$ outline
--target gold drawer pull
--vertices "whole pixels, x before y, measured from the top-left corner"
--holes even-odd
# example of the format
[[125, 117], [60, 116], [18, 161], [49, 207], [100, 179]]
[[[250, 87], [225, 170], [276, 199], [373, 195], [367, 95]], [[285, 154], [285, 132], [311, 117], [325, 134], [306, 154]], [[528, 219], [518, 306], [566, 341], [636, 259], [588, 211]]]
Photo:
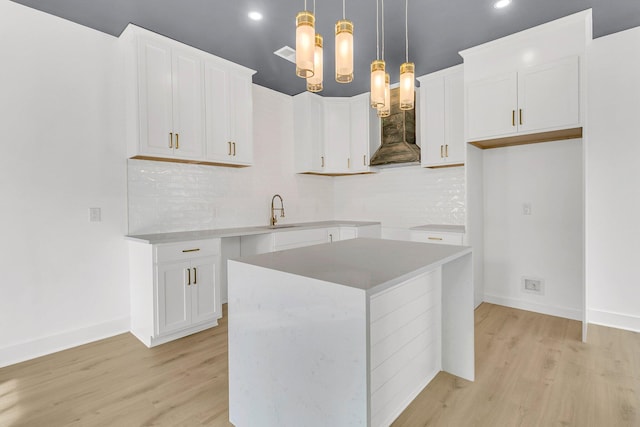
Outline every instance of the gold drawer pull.
[[321, 167], [324, 168], [325, 166], [324, 156], [321, 156]]
[[445, 157], [449, 158], [448, 157], [448, 144], [446, 144], [445, 147]]
[[522, 125], [523, 125], [523, 116], [522, 109], [519, 109], [519, 124]]
[[191, 284], [191, 269], [189, 268], [187, 269], [188, 277], [188, 281], [187, 285], [190, 286]]
[[234, 142], [232, 142], [233, 148], [233, 156], [236, 156], [236, 143]]
[[197, 268], [195, 267], [193, 268], [194, 274], [194, 280], [193, 284], [196, 285], [197, 283]]
[[180, 134], [176, 133], [176, 149], [179, 149], [179, 135]]
[[442, 241], [443, 239], [439, 237], [428, 237], [429, 241], [430, 240]]
[[232, 142], [230, 141], [228, 141], [229, 148], [228, 155], [231, 156], [232, 154]]
[[198, 248], [193, 248], [195, 249], [182, 250], [183, 253], [194, 252], [200, 251], [200, 249]]
[[173, 148], [173, 133], [171, 132], [168, 134], [170, 135], [169, 142], [169, 148]]
[[515, 110], [512, 110], [512, 126], [516, 127], [514, 126], [516, 126], [515, 119]]
[[367, 166], [366, 157], [368, 156], [364, 155], [363, 156], [363, 165], [366, 166]]

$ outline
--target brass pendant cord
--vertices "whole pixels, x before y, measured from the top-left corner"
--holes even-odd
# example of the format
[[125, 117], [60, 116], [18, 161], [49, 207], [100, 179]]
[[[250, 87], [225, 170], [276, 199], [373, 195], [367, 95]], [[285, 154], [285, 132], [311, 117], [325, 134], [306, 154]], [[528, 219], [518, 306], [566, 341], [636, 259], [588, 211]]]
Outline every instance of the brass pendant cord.
[[343, 20], [346, 19], [346, 12], [345, 14], [346, 10], [345, 5], [346, 0], [343, 0]]
[[376, 0], [376, 59], [379, 60], [380, 58], [379, 33], [379, 27], [380, 23], [379, 18], [379, 0]]
[[381, 19], [382, 38], [382, 59], [384, 62], [384, 48], [385, 44], [384, 29], [384, 0], [381, 0], [381, 7], [382, 9], [381, 14], [382, 20]]
[[406, 56], [406, 61], [404, 62], [409, 62], [408, 57], [408, 0], [406, 0], [405, 3], [405, 36]]

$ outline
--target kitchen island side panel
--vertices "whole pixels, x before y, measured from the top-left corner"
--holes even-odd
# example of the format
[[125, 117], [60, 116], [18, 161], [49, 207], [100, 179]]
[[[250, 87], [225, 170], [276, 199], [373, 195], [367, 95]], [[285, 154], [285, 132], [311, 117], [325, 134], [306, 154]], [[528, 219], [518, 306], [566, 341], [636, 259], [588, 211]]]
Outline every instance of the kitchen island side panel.
[[368, 426], [367, 298], [363, 290], [286, 273], [235, 261], [228, 261], [229, 289], [229, 408], [230, 420], [236, 427], [251, 426], [278, 426], [295, 425], [316, 426], [337, 425]]

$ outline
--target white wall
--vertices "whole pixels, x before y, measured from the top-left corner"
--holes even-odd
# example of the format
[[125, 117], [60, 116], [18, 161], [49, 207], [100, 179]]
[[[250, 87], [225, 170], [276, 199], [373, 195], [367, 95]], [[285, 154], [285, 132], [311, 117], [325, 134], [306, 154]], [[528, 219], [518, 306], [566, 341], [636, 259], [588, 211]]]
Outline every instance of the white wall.
[[[119, 68], [115, 48], [116, 39], [104, 34], [5, 0], [0, 0], [0, 49], [3, 59], [0, 69], [0, 115], [2, 119], [2, 155], [0, 159], [0, 357], [0, 366], [129, 330], [127, 248], [123, 236], [126, 232], [126, 167], [118, 80]], [[102, 223], [88, 223], [88, 207], [102, 207]]]
[[257, 225], [269, 225], [271, 199], [276, 192], [284, 198], [286, 218], [279, 218], [279, 223], [286, 223], [333, 219], [333, 182], [331, 177], [296, 175], [294, 171], [293, 103], [291, 97], [259, 86], [254, 85], [254, 165], [248, 168], [235, 168], [133, 160], [129, 160], [129, 233], [135, 234]]
[[589, 119], [586, 168], [586, 213], [588, 318], [590, 322], [631, 330], [640, 331], [640, 280], [638, 270], [640, 255], [640, 171], [638, 164], [640, 157], [640, 27], [594, 40], [589, 50]]
[[341, 220], [361, 220], [382, 221], [383, 237], [402, 237], [401, 230], [416, 226], [430, 224], [444, 224], [465, 225], [465, 175], [464, 168], [429, 169], [418, 166], [401, 167], [382, 169], [377, 174], [340, 177], [335, 177], [334, 204], [335, 218]]
[[[485, 301], [555, 315], [582, 320], [583, 306], [583, 239], [582, 140], [569, 140], [502, 148], [484, 151], [484, 279]], [[544, 295], [525, 293], [522, 289], [522, 276], [545, 279]], [[523, 215], [523, 203], [531, 203], [531, 215]]]

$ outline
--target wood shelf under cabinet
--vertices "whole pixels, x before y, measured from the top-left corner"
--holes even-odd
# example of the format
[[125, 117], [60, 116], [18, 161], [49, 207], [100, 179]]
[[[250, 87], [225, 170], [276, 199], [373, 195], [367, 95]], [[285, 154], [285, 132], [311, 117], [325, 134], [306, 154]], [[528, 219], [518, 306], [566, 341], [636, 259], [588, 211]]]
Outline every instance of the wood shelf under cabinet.
[[577, 128], [565, 129], [560, 130], [513, 136], [476, 141], [469, 141], [468, 143], [482, 149], [489, 149], [513, 146], [547, 142], [571, 139], [582, 138], [583, 134], [582, 126]]

